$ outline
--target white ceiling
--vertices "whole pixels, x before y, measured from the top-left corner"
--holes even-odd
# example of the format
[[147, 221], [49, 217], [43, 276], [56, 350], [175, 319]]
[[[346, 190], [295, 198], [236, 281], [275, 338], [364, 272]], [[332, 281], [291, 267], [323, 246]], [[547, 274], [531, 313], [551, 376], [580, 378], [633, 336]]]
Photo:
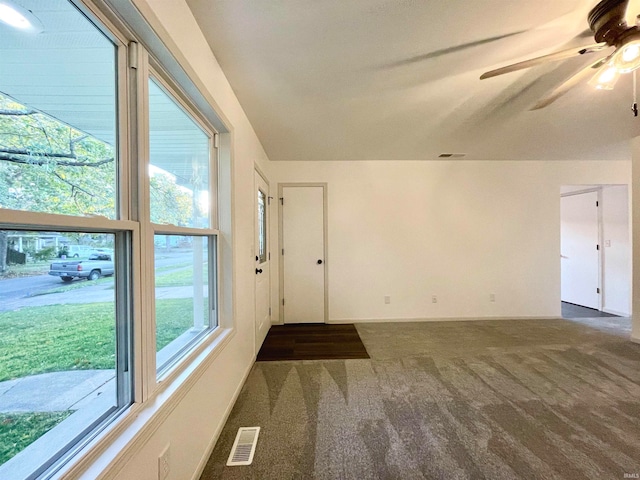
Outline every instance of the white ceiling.
[[554, 160], [559, 159], [630, 159], [629, 139], [640, 134], [640, 118], [631, 116], [632, 84], [630, 75], [623, 77], [613, 92], [595, 91], [584, 83], [544, 110], [528, 111], [536, 101], [582, 66], [598, 58], [597, 53], [486, 80], [478, 80], [484, 71], [570, 46], [594, 43], [592, 37], [585, 37], [588, 13], [597, 0], [220, 0], [187, 0], [271, 160], [430, 160], [442, 153], [466, 153], [466, 159]]

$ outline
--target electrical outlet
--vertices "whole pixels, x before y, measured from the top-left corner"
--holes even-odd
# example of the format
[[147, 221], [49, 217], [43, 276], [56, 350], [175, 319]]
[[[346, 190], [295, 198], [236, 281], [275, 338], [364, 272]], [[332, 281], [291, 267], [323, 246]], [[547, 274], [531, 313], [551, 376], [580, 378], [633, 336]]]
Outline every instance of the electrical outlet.
[[384, 303], [386, 304], [390, 304], [391, 300], [390, 296], [389, 295], [385, 295], [387, 296], [384, 296]]
[[434, 303], [434, 304], [438, 302], [438, 299], [436, 295], [432, 295], [432, 303]]
[[170, 443], [165, 448], [161, 453], [158, 458], [158, 480], [165, 480], [168, 478], [170, 470], [170, 462], [169, 451]]
[[494, 293], [491, 293], [489, 296], [489, 300], [490, 302], [494, 302], [496, 301], [496, 297]]

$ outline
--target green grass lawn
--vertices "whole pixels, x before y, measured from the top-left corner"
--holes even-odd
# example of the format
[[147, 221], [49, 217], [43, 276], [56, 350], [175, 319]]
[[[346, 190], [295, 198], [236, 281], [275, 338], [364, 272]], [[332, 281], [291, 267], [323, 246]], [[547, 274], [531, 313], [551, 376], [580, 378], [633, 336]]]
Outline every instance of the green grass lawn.
[[[42, 373], [81, 369], [115, 369], [115, 328], [114, 305], [110, 303], [60, 305], [24, 308], [17, 311], [0, 313], [0, 381], [8, 380]], [[71, 411], [55, 412], [0, 413], [0, 465], [7, 461], [69, 416]], [[156, 304], [157, 330], [156, 342], [158, 351], [193, 326], [193, 298], [158, 300]]]
[[0, 313], [0, 381], [48, 372], [81, 369], [115, 369], [115, 336], [114, 305], [110, 303], [96, 303], [94, 304], [74, 304], [24, 308], [16, 311]]
[[157, 351], [159, 351], [183, 333], [193, 326], [193, 298], [186, 298], [184, 299], [170, 299], [158, 300], [156, 303], [156, 345]]
[[69, 416], [73, 412], [69, 411], [61, 412], [21, 413], [0, 414], [0, 466], [7, 461]]
[[[95, 303], [93, 304], [79, 304], [57, 305], [24, 308], [16, 311], [0, 313], [0, 381], [8, 380], [41, 373], [80, 369], [115, 369], [115, 328], [114, 305], [110, 303]], [[192, 298], [159, 300], [156, 305], [157, 327], [157, 344], [159, 350], [193, 325]]]
[[[179, 286], [184, 286], [193, 285], [193, 265], [189, 264], [188, 266], [177, 269], [173, 269], [166, 273], [160, 274], [156, 270], [156, 278], [155, 285], [156, 287]], [[204, 262], [203, 268], [206, 276], [208, 264]]]

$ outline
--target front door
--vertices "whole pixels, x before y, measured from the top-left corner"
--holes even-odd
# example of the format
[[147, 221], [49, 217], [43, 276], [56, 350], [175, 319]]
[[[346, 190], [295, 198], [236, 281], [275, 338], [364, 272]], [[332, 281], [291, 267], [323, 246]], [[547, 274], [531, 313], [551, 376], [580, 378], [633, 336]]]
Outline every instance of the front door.
[[312, 185], [310, 186], [283, 186], [281, 194], [282, 214], [282, 245], [283, 299], [282, 308], [284, 323], [325, 323], [325, 221], [324, 216], [325, 186]]
[[270, 259], [268, 235], [269, 206], [269, 186], [261, 175], [256, 170], [255, 175], [255, 200], [256, 204], [255, 211], [255, 318], [256, 340], [256, 353], [260, 348], [271, 324], [270, 291]]

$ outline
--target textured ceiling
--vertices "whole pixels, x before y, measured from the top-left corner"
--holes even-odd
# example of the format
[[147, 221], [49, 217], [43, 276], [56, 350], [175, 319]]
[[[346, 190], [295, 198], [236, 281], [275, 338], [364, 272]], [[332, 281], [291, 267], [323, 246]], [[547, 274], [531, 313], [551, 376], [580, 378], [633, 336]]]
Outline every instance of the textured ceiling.
[[597, 53], [482, 81], [478, 78], [484, 71], [567, 47], [593, 43], [593, 38], [585, 35], [588, 14], [596, 0], [348, 0], [186, 0], [228, 78], [271, 160], [430, 160], [442, 153], [466, 153], [466, 159], [550, 160], [555, 159], [630, 159], [629, 139], [640, 134], [640, 119], [631, 115], [632, 76], [623, 77], [613, 92], [596, 91], [583, 83], [550, 106], [540, 111], [529, 111], [535, 102], [581, 67], [605, 54]]

